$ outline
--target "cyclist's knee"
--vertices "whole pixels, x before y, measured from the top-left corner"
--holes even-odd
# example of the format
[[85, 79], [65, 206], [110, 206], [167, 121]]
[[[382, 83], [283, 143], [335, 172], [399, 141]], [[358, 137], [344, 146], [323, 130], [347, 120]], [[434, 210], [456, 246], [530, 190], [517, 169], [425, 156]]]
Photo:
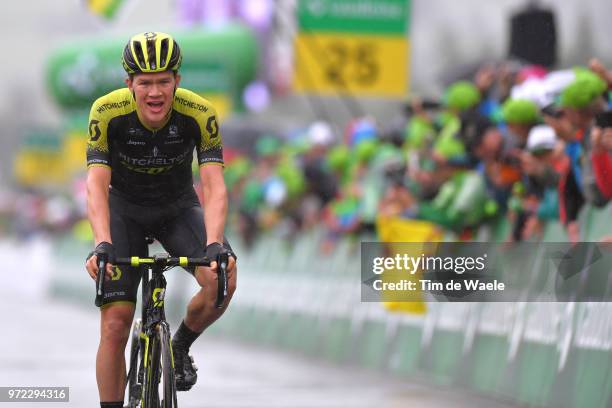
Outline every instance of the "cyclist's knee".
[[101, 325], [101, 334], [102, 340], [115, 344], [123, 344], [127, 342], [129, 335], [133, 314], [133, 310], [128, 310], [112, 307], [103, 311]]
[[202, 287], [191, 300], [188, 307], [188, 313], [194, 316], [200, 316], [207, 315], [210, 311], [215, 310], [214, 304], [215, 302], [215, 294], [203, 287]]
[[126, 343], [129, 336], [130, 325], [121, 320], [117, 319], [109, 319], [102, 323], [101, 337], [105, 342], [109, 342], [115, 344], [122, 344]]

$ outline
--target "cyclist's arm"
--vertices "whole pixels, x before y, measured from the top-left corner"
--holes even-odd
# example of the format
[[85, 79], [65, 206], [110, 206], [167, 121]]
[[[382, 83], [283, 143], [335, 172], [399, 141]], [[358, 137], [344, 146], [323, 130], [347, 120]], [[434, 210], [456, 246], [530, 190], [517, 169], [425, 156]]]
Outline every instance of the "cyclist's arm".
[[116, 112], [102, 109], [104, 105], [114, 100], [115, 91], [96, 100], [92, 106], [89, 118], [89, 139], [87, 145], [87, 206], [88, 216], [94, 235], [95, 245], [105, 241], [111, 243], [110, 227], [109, 192], [109, 187], [111, 179], [111, 161], [109, 145], [108, 124], [110, 119]]
[[200, 165], [200, 177], [202, 185], [203, 195], [204, 219], [206, 230], [207, 240], [206, 245], [216, 242], [223, 243], [224, 228], [227, 212], [228, 202], [227, 191], [223, 176], [223, 166], [216, 164]]
[[87, 204], [88, 216], [94, 235], [95, 245], [105, 241], [111, 243], [110, 224], [109, 195], [109, 188], [111, 177], [111, 168], [104, 166], [90, 166], [87, 175]]
[[227, 212], [228, 202], [227, 191], [223, 176], [223, 157], [221, 135], [219, 129], [218, 116], [214, 107], [206, 100], [191, 92], [182, 90], [186, 96], [208, 108], [194, 116], [200, 128], [196, 141], [200, 178], [202, 184], [204, 215], [207, 239], [206, 245], [216, 242], [223, 244], [224, 228]]

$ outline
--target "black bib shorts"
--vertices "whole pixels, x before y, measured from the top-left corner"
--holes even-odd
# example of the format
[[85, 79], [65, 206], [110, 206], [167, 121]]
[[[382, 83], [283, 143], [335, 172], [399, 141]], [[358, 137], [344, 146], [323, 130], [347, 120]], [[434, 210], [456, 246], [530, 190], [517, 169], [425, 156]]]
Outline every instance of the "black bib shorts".
[[[193, 188], [171, 201], [158, 206], [139, 205], [127, 200], [119, 193], [111, 189], [109, 197], [111, 236], [117, 257], [129, 257], [134, 256], [145, 257], [149, 255], [146, 238], [151, 237], [156, 239], [171, 256], [201, 257], [205, 256], [206, 233], [203, 212], [196, 194]], [[141, 269], [133, 267], [121, 267], [120, 271], [116, 272], [111, 280], [105, 282], [105, 296], [103, 305], [118, 302], [125, 302], [136, 303], [138, 289], [141, 278]], [[230, 248], [226, 238], [224, 243]], [[192, 275], [195, 270], [188, 270]]]

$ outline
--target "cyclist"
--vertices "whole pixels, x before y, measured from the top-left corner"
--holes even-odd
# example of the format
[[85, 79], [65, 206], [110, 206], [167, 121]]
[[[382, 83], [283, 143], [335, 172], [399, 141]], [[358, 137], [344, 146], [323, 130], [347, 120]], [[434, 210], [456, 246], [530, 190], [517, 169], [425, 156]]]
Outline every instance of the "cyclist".
[[[137, 270], [130, 268], [113, 271], [111, 265], [115, 257], [147, 256], [146, 236], [154, 236], [172, 256], [207, 257], [213, 259], [222, 252], [231, 254], [228, 269], [229, 291], [227, 300], [220, 310], [213, 307], [216, 296], [216, 262], [209, 268], [201, 267], [191, 271], [201, 288], [188, 304], [186, 316], [172, 339], [177, 389], [183, 391], [189, 390], [196, 382], [197, 377], [189, 349], [197, 337], [225, 311], [236, 285], [236, 258], [223, 234], [227, 210], [227, 192], [223, 177], [222, 143], [216, 111], [209, 101], [188, 90], [178, 87], [181, 78], [178, 72], [182, 58], [179, 46], [172, 36], [159, 32], [149, 32], [133, 36], [123, 50], [122, 62], [128, 76], [125, 81], [128, 87], [113, 91], [94, 102], [90, 113], [87, 152], [87, 206], [96, 246], [86, 261], [86, 269], [94, 280], [99, 272], [95, 262], [102, 253], [110, 259], [106, 275], [106, 292], [101, 311], [101, 335], [96, 361], [96, 371], [101, 407], [122, 407], [126, 381], [126, 366], [124, 353], [134, 313], [140, 277]], [[203, 211], [193, 186], [192, 165], [194, 147], [197, 153], [203, 196]]]

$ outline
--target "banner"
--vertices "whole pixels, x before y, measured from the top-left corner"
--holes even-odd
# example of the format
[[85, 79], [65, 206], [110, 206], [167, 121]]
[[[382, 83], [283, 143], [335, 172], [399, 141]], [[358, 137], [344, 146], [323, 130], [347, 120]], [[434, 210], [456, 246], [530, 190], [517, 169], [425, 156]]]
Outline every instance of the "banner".
[[300, 0], [298, 4], [298, 14], [299, 30], [295, 40], [295, 50], [296, 60], [294, 78], [294, 89], [299, 92], [313, 92], [327, 94], [348, 94], [362, 96], [405, 97], [408, 87], [409, 53], [408, 35], [410, 19], [410, 0]]
[[[257, 42], [251, 31], [240, 25], [227, 26], [219, 31], [194, 30], [176, 33], [175, 37], [181, 48], [183, 55], [183, 62], [181, 68], [181, 86], [204, 96], [222, 100], [225, 109], [231, 109], [241, 104], [242, 92], [245, 86], [255, 78], [258, 54]], [[68, 44], [53, 52], [47, 62], [46, 75], [47, 86], [52, 97], [61, 107], [69, 109], [88, 109], [97, 98], [111, 91], [125, 86], [126, 74], [121, 64], [121, 55], [129, 37], [124, 36], [120, 38], [110, 38], [102, 37]]]
[[[443, 241], [443, 233], [436, 225], [428, 222], [404, 219], [397, 217], [378, 217], [376, 225], [379, 239], [385, 242], [383, 251], [387, 254], [395, 253], [399, 250], [398, 245], [402, 247], [402, 242], [417, 242], [411, 248], [413, 257], [424, 253], [435, 251], [435, 244], [432, 248], [431, 243]], [[418, 290], [409, 293], [410, 301], [406, 303], [406, 297], [392, 291], [383, 291], [381, 300], [387, 310], [416, 314], [425, 314], [427, 309], [423, 292]], [[385, 284], [396, 284], [407, 278], [399, 271], [395, 269], [386, 272], [384, 279]], [[408, 280], [415, 284], [422, 277], [419, 269], [415, 274], [408, 276]]]
[[62, 139], [58, 131], [30, 131], [25, 137], [22, 146], [16, 154], [13, 163], [13, 172], [16, 182], [25, 186], [37, 186], [45, 184], [61, 184], [67, 182], [67, 174], [65, 170], [64, 158], [62, 154]]

